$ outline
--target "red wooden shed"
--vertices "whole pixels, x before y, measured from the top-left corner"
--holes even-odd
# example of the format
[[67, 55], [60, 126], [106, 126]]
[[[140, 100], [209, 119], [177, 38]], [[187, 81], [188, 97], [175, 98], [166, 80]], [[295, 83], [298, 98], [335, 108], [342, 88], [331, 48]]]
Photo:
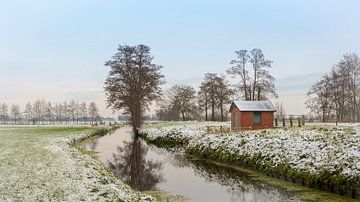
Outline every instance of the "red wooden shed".
[[233, 130], [256, 129], [273, 128], [274, 124], [274, 113], [276, 110], [270, 101], [233, 101], [230, 107], [231, 119], [231, 129]]

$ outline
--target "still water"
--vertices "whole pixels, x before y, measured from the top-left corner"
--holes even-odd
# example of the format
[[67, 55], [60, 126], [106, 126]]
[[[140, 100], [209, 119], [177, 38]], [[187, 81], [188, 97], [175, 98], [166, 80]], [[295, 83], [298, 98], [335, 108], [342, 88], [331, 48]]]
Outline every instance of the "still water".
[[186, 196], [191, 201], [252, 201], [297, 201], [292, 194], [282, 189], [251, 179], [247, 174], [231, 168], [216, 165], [205, 161], [197, 160], [190, 160], [184, 157], [183, 152], [179, 150], [168, 150], [157, 147], [153, 145], [147, 145], [145, 141], [134, 138], [130, 127], [122, 127], [111, 134], [95, 139], [88, 140], [84, 146], [89, 150], [97, 152], [100, 160], [108, 166], [117, 177], [134, 188], [141, 191], [153, 190], [170, 192]]

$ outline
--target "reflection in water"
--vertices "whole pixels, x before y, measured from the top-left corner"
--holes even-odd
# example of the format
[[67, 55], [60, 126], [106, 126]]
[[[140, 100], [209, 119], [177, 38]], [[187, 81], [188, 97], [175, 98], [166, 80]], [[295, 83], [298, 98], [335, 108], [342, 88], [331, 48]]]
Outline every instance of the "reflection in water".
[[116, 176], [134, 188], [140, 191], [151, 190], [155, 190], [156, 186], [159, 182], [163, 181], [162, 175], [160, 173], [163, 163], [159, 161], [147, 160], [145, 158], [149, 148], [140, 141], [135, 135], [132, 141], [123, 141], [123, 147], [117, 147], [117, 151], [113, 155], [113, 160], [108, 161], [109, 167]]
[[94, 139], [94, 140], [90, 142], [87, 144], [93, 152], [94, 150], [95, 152], [96, 147], [97, 149], [98, 139]]
[[[239, 199], [242, 201], [251, 201], [279, 201], [277, 200], [286, 201], [299, 201], [293, 196], [288, 192], [284, 190], [277, 187], [272, 186], [252, 178], [248, 176], [248, 174], [235, 169], [229, 167], [221, 166], [202, 160], [191, 160], [191, 164], [194, 169], [195, 174], [200, 176], [208, 181], [215, 181], [225, 187], [227, 187], [227, 192], [232, 196], [230, 201], [239, 201]], [[249, 198], [249, 193], [252, 195]]]

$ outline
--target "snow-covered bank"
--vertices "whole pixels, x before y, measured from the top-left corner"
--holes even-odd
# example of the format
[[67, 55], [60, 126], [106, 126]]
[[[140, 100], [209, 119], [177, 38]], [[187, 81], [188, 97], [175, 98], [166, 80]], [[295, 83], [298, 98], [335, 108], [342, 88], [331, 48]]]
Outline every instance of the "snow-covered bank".
[[96, 131], [92, 128], [86, 127], [21, 127], [7, 128], [0, 128], [0, 137], [2, 141], [0, 143], [0, 162], [0, 201], [37, 201], [41, 200], [48, 201], [153, 201], [152, 197], [134, 190], [130, 187], [119, 180], [106, 170], [100, 162], [81, 152], [72, 145], [81, 139], [106, 132], [106, 130]]
[[207, 135], [204, 128], [204, 124], [194, 124], [174, 127], [170, 127], [143, 129], [142, 132], [147, 140], [156, 144], [160, 140], [160, 142], [165, 144], [167, 139], [173, 142], [180, 142], [185, 148], [187, 153], [204, 157], [209, 159], [253, 167], [260, 171], [268, 174], [274, 176], [287, 178], [309, 186], [342, 194], [354, 196], [359, 194], [360, 180], [360, 133], [358, 128], [335, 127], [315, 128], [273, 129], [257, 131], [247, 131], [231, 134], [211, 134]]

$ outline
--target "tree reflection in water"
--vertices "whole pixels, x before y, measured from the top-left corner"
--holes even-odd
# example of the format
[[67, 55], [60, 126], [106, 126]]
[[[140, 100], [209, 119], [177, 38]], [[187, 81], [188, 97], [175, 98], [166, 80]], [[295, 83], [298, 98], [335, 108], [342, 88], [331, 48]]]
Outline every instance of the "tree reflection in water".
[[159, 173], [163, 166], [163, 162], [148, 160], [144, 159], [148, 151], [148, 148], [135, 134], [133, 140], [129, 142], [128, 141], [124, 141], [123, 147], [118, 147], [117, 152], [113, 154], [112, 161], [108, 162], [110, 168], [115, 175], [123, 181], [128, 184], [135, 189], [140, 191], [151, 190], [156, 190], [156, 184], [163, 181], [162, 175]]
[[195, 174], [204, 178], [209, 182], [214, 181], [222, 185], [223, 186], [227, 187], [227, 192], [231, 193], [232, 197], [231, 201], [236, 201], [240, 200], [243, 201], [278, 201], [280, 198], [280, 201], [299, 201], [291, 194], [284, 189], [275, 187], [267, 184], [263, 182], [251, 177], [247, 174], [231, 168], [214, 164], [203, 160], [191, 160], [191, 164], [194, 170]]

